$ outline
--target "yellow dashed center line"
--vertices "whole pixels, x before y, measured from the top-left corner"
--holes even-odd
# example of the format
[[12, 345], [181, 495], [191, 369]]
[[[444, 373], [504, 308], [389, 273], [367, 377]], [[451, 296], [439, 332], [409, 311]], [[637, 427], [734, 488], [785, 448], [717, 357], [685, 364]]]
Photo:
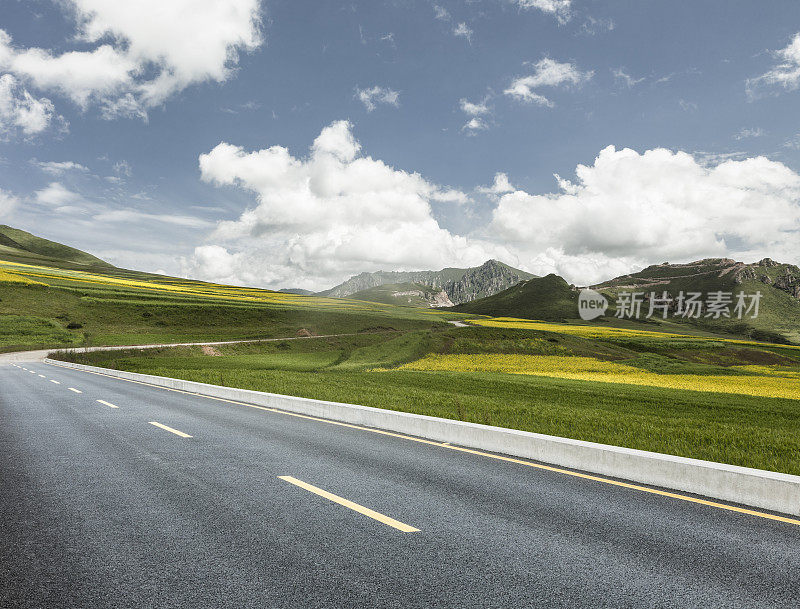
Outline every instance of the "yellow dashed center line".
[[283, 480], [310, 492], [364, 515], [403, 532], [418, 532], [418, 529], [346, 499], [290, 476], [279, 476], [279, 479]]

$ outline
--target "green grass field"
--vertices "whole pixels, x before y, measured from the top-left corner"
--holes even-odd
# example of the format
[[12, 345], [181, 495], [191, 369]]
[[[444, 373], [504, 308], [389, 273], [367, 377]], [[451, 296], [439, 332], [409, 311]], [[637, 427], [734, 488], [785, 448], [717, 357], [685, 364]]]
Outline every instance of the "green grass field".
[[0, 282], [0, 352], [40, 348], [231, 340], [292, 336], [303, 328], [315, 334], [364, 332], [384, 328], [403, 330], [429, 328], [460, 316], [451, 313], [348, 300], [289, 295], [263, 290], [231, 287], [116, 270], [110, 274], [16, 264], [0, 261], [0, 271], [6, 271], [21, 279], [39, 283]]
[[376, 333], [357, 336], [218, 347], [221, 357], [204, 355], [199, 348], [188, 347], [142, 352], [104, 352], [71, 354], [66, 359], [102, 366], [223, 385], [365, 405], [493, 425], [796, 474], [800, 474], [800, 391], [796, 399], [760, 397], [729, 392], [689, 391], [681, 389], [492, 372], [426, 371], [398, 369], [433, 354], [517, 354], [527, 356], [592, 358], [600, 362], [624, 363], [661, 375], [727, 376], [744, 380], [780, 371], [786, 374], [800, 374], [800, 348], [752, 345], [689, 336], [672, 342], [656, 335], [629, 336], [623, 344], [614, 338], [587, 338], [558, 332], [481, 327]]

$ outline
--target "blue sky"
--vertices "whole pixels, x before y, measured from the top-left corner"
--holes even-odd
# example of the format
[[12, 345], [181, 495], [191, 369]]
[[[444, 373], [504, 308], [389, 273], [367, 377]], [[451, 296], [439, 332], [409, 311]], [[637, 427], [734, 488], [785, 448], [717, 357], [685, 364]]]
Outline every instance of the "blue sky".
[[491, 256], [536, 273], [557, 272], [577, 283], [590, 283], [652, 263], [715, 256], [800, 262], [800, 128], [796, 112], [800, 91], [800, 5], [796, 2], [510, 0], [315, 2], [239, 0], [115, 2], [111, 0], [0, 1], [0, 221], [88, 250], [121, 266], [266, 287], [326, 288], [357, 272], [477, 264]]

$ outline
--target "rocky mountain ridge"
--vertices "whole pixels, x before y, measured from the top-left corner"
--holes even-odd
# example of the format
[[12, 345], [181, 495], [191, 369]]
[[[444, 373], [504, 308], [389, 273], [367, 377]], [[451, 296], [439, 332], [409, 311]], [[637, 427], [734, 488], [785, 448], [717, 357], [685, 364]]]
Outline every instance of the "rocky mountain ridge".
[[498, 293], [524, 280], [535, 276], [495, 260], [490, 260], [480, 266], [463, 269], [455, 268], [446, 268], [439, 271], [399, 271], [364, 273], [355, 276], [329, 290], [317, 293], [318, 296], [339, 297], [348, 297], [358, 292], [388, 284], [416, 283], [425, 285], [443, 292], [452, 304], [459, 304]]
[[681, 284], [704, 279], [716, 279], [732, 281], [735, 286], [750, 281], [757, 281], [782, 291], [800, 301], [800, 268], [795, 265], [777, 262], [768, 257], [754, 263], [744, 263], [728, 258], [710, 258], [683, 264], [664, 263], [648, 267], [639, 272], [629, 274], [592, 286], [596, 289], [655, 289], [675, 283]]

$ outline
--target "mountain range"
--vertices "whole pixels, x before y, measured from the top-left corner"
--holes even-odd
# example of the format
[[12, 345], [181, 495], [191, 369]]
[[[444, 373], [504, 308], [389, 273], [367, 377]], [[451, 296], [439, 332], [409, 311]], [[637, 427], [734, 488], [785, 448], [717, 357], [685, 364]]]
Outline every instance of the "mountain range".
[[[707, 331], [728, 333], [759, 340], [800, 343], [800, 268], [795, 265], [776, 262], [769, 258], [749, 264], [726, 258], [713, 258], [682, 264], [659, 264], [591, 286], [609, 301], [609, 309], [596, 322], [602, 323], [614, 318], [618, 312], [618, 300], [621, 295], [640, 292], [643, 298], [641, 321], [653, 324], [690, 324]], [[494, 295], [457, 306], [454, 310], [470, 313], [544, 320], [568, 321], [579, 318], [578, 297], [581, 289], [570, 285], [561, 277], [552, 274], [545, 277], [527, 280]], [[700, 293], [704, 299], [717, 292], [731, 295], [729, 316], [709, 317], [704, 314], [699, 317], [683, 317], [677, 312], [680, 294]], [[743, 315], [741, 319], [733, 313], [739, 292], [748, 297], [760, 293], [758, 316]], [[667, 310], [666, 319], [661, 311], [653, 319], [645, 320], [643, 315], [648, 311], [651, 292], [659, 299], [666, 293]]]
[[[464, 268], [447, 268], [437, 271], [382, 271], [361, 273], [330, 289], [317, 293], [318, 296], [337, 297], [352, 297], [356, 294], [372, 288], [388, 285], [417, 284], [443, 291], [451, 303], [458, 304], [493, 295], [534, 276], [496, 260], [490, 260], [478, 267]], [[408, 291], [398, 287], [397, 291]]]

